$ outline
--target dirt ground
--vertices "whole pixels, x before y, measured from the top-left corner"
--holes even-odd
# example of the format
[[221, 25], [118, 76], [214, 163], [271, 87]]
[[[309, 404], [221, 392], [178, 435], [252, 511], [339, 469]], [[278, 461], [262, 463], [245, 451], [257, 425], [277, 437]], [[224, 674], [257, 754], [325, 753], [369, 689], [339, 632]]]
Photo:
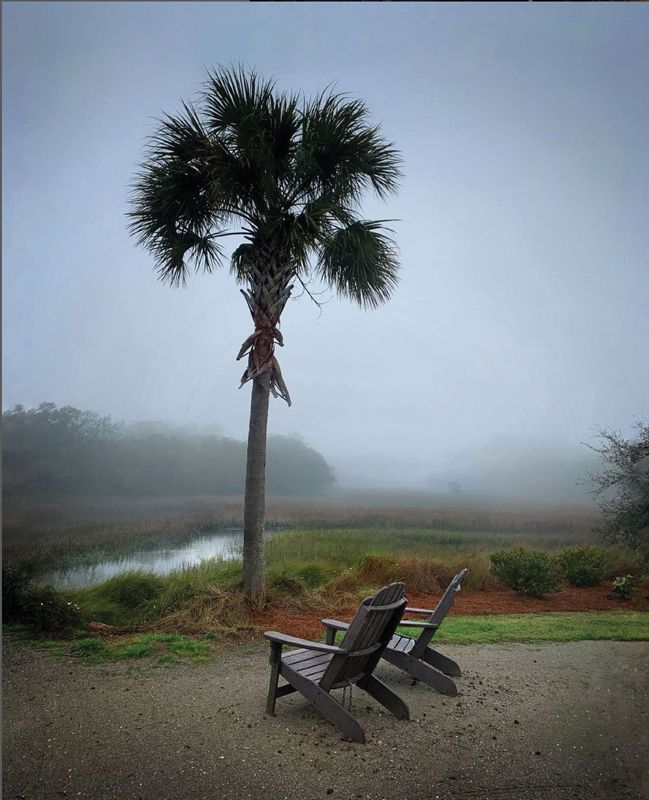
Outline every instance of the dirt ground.
[[377, 800], [505, 800], [582, 800], [605, 797], [620, 800], [649, 799], [649, 643], [586, 642], [536, 645], [448, 646], [443, 650], [463, 666], [458, 697], [448, 698], [412, 681], [393, 667], [382, 662], [376, 673], [410, 705], [411, 721], [397, 721], [357, 687], [353, 694], [353, 711], [366, 730], [366, 745], [346, 743], [298, 694], [278, 699], [276, 718], [263, 715], [269, 670], [266, 647], [259, 643], [222, 647], [208, 664], [155, 667], [151, 661], [89, 665], [36, 650], [5, 637], [3, 649], [4, 799], [9, 800], [52, 800], [59, 798], [142, 800], [315, 800], [319, 798]]

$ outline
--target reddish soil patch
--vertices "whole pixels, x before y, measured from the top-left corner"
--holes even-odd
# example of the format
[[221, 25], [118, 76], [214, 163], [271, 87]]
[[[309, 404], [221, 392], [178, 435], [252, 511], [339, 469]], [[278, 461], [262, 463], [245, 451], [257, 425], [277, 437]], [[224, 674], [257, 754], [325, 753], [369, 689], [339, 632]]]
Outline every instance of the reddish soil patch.
[[[253, 624], [262, 630], [274, 630], [294, 636], [309, 639], [318, 639], [325, 630], [318, 619], [327, 617], [327, 613], [306, 615], [275, 610], [258, 612], [254, 615]], [[355, 611], [347, 609], [334, 616], [348, 621]]]
[[[542, 598], [524, 597], [511, 590], [461, 591], [456, 598], [452, 613], [457, 615], [514, 614], [549, 612], [629, 610], [649, 612], [649, 601], [644, 592], [637, 592], [635, 598], [629, 601], [609, 599], [610, 585], [606, 583], [599, 586], [584, 588], [565, 586], [557, 593]], [[276, 630], [303, 638], [318, 638], [324, 631], [319, 618], [334, 617], [348, 622], [354, 614], [354, 607], [336, 610], [327, 609], [309, 614], [297, 614], [274, 609], [256, 613], [252, 624], [264, 630]], [[432, 609], [439, 599], [439, 595], [407, 592], [409, 606]]]
[[[639, 591], [633, 600], [625, 601], [607, 598], [611, 587], [607, 583], [595, 587], [581, 588], [566, 585], [558, 592], [541, 598], [527, 597], [510, 590], [491, 590], [474, 592], [463, 590], [457, 595], [452, 613], [463, 615], [498, 614], [514, 614], [547, 612], [632, 610], [649, 611], [649, 601]], [[433, 608], [438, 598], [434, 596], [414, 593], [408, 593], [408, 604], [414, 607]]]

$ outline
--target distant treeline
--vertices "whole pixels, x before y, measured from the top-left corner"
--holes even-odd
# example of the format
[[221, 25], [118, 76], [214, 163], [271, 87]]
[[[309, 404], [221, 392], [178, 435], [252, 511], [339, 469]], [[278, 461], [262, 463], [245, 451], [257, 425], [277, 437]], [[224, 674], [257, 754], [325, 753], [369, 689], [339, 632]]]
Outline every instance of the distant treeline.
[[[44, 403], [30, 410], [18, 405], [3, 414], [3, 489], [6, 496], [136, 495], [241, 494], [244, 489], [246, 452], [245, 442], [212, 434], [198, 433], [155, 423], [117, 424], [107, 417], [68, 406], [58, 408], [52, 403]], [[330, 489], [335, 481], [332, 469], [319, 453], [294, 437], [271, 436], [268, 443], [267, 488], [271, 495], [314, 495]]]

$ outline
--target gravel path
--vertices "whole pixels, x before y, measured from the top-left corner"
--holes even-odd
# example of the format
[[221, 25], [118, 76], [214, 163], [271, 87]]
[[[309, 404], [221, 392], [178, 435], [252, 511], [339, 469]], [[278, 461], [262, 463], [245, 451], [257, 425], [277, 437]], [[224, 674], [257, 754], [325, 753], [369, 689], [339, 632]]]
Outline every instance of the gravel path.
[[560, 800], [608, 797], [617, 800], [649, 799], [649, 643], [584, 642], [567, 644], [446, 647], [445, 651], [465, 667], [458, 698], [447, 698], [409, 680], [389, 664], [381, 664], [377, 673], [408, 702], [412, 720], [396, 721], [358, 688], [353, 692], [354, 711], [366, 729], [367, 745], [347, 743], [297, 695], [279, 699], [275, 719], [263, 714], [268, 675], [267, 648], [260, 645], [221, 649], [210, 663], [159, 668], [148, 662], [90, 665], [32, 650], [5, 638], [3, 656], [4, 800], [75, 798], [135, 800], [316, 800], [320, 798], [378, 800], [451, 800], [456, 797], [477, 800]]

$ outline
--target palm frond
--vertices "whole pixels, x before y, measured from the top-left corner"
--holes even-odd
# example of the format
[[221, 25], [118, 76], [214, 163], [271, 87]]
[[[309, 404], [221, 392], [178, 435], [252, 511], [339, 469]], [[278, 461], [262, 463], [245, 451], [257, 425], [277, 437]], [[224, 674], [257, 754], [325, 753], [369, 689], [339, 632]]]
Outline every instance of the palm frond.
[[240, 183], [247, 188], [248, 196], [258, 211], [265, 212], [272, 206], [282, 204], [282, 186], [292, 172], [292, 159], [301, 122], [297, 109], [298, 101], [297, 96], [274, 92], [274, 81], [260, 79], [254, 71], [248, 72], [241, 67], [228, 70], [222, 68], [208, 73], [208, 79], [201, 96], [206, 129], [229, 151], [232, 167], [236, 166]]
[[254, 70], [248, 72], [241, 66], [208, 70], [208, 77], [201, 95], [206, 125], [211, 132], [220, 135], [227, 132], [236, 136], [240, 132], [245, 133], [250, 127], [254, 128], [259, 116], [260, 110], [267, 108], [272, 101], [275, 81], [261, 79]]
[[179, 113], [164, 116], [148, 142], [145, 157], [132, 189], [129, 227], [136, 240], [153, 254], [159, 276], [175, 284], [185, 282], [190, 266], [209, 272], [224, 261], [219, 237], [233, 234], [227, 229], [239, 219], [246, 240], [231, 256], [231, 269], [238, 282], [245, 282], [253, 266], [256, 273], [265, 269], [287, 281], [296, 274], [307, 280], [313, 256], [317, 255], [316, 271], [341, 293], [368, 307], [387, 299], [396, 282], [397, 260], [393, 242], [379, 222], [358, 221], [358, 206], [365, 191], [372, 188], [381, 198], [396, 189], [400, 176], [400, 158], [394, 146], [381, 138], [379, 126], [371, 124], [365, 103], [326, 90], [310, 102], [292, 94], [276, 92], [275, 83], [240, 67], [211, 70], [197, 104], [183, 103]]
[[395, 245], [381, 221], [367, 221], [357, 220], [346, 226], [335, 230], [324, 242], [319, 249], [317, 268], [320, 277], [341, 295], [353, 300], [365, 308], [373, 308], [389, 299], [398, 282], [399, 264]]
[[196, 268], [211, 272], [221, 261], [221, 249], [214, 240], [215, 234], [229, 223], [231, 214], [212, 201], [210, 176], [205, 157], [209, 148], [209, 141], [193, 109], [186, 104], [182, 114], [174, 118], [168, 116], [163, 119], [157, 132], [149, 139], [145, 159], [132, 187], [129, 229], [139, 244], [147, 247], [154, 256], [158, 273], [162, 279], [176, 285], [185, 281], [188, 267], [186, 259], [193, 260]]
[[230, 272], [238, 284], [242, 284], [248, 281], [251, 270], [254, 263], [255, 249], [253, 244], [249, 242], [244, 242], [236, 248], [231, 257], [230, 268]]
[[361, 100], [348, 100], [345, 95], [329, 93], [305, 104], [302, 113], [302, 133], [300, 145], [296, 153], [296, 170], [299, 181], [298, 193], [313, 197], [325, 193], [339, 201], [358, 203], [364, 191], [371, 187], [381, 199], [396, 190], [401, 176], [401, 159], [393, 144], [381, 139], [379, 126], [368, 124], [369, 112]]

